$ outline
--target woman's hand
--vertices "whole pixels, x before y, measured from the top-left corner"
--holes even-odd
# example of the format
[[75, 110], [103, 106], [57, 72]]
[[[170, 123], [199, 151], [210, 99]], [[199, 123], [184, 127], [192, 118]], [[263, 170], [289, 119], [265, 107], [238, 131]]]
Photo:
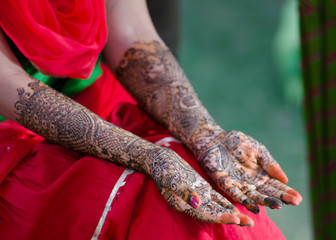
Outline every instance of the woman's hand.
[[202, 167], [217, 185], [221, 189], [234, 200], [243, 205], [249, 210], [255, 213], [259, 213], [259, 208], [257, 204], [267, 206], [273, 209], [278, 209], [282, 207], [282, 202], [293, 205], [297, 205], [303, 200], [299, 193], [286, 185], [288, 180], [285, 174], [277, 163], [270, 154], [266, 147], [250, 137], [241, 132], [235, 131], [226, 132], [218, 127], [216, 130], [203, 130], [194, 140], [193, 149]]
[[253, 220], [246, 216], [239, 213], [239, 212], [230, 202], [215, 191], [211, 187], [193, 168], [172, 150], [160, 147], [159, 147], [151, 151], [148, 157], [152, 158], [152, 163], [149, 167], [149, 174], [154, 180], [161, 193], [171, 207], [178, 211], [183, 212], [202, 221], [229, 224], [237, 224], [250, 226], [254, 225]]

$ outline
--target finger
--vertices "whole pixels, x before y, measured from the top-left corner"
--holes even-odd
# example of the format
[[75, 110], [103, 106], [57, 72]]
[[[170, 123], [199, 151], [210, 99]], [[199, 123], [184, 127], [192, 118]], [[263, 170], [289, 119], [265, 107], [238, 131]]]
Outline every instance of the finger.
[[240, 213], [237, 215], [240, 219], [240, 226], [246, 226], [253, 227], [254, 225], [254, 221], [249, 217], [243, 214]]
[[293, 195], [283, 191], [279, 190], [276, 189], [270, 186], [267, 187], [257, 188], [258, 191], [268, 196], [269, 196], [280, 199], [286, 204], [294, 205], [298, 205], [300, 203], [298, 199], [294, 196]]
[[[303, 199], [301, 195], [296, 191], [290, 187], [275, 179], [271, 179], [266, 183], [277, 189], [278, 189], [285, 192], [290, 195], [292, 195], [288, 197], [285, 197], [285, 195], [283, 200], [286, 204], [297, 205], [301, 203]], [[295, 198], [291, 197], [292, 196], [295, 196], [293, 197]]]
[[219, 223], [224, 224], [240, 224], [240, 219], [237, 215], [238, 213], [229, 209], [224, 208], [215, 202], [210, 200], [200, 205], [198, 209], [195, 209], [191, 207], [184, 201], [174, 193], [170, 191], [166, 192], [169, 197], [166, 199], [169, 205], [173, 207], [176, 210], [184, 213], [202, 221], [209, 222]]
[[228, 200], [218, 193], [216, 191], [212, 190], [211, 193], [211, 199], [220, 205], [224, 208], [227, 208], [232, 210], [238, 213], [239, 213], [239, 210], [229, 201]]
[[188, 189], [185, 189], [181, 196], [183, 201], [184, 201], [190, 205], [195, 209], [197, 209], [201, 204], [201, 199], [197, 192], [190, 188], [186, 188]]
[[288, 183], [288, 179], [286, 175], [278, 163], [274, 163], [274, 164], [264, 167], [264, 170], [272, 177], [286, 184]]
[[286, 203], [286, 204], [295, 202], [296, 201], [296, 197], [281, 190], [276, 189], [273, 187], [269, 185], [262, 185], [257, 187], [257, 191], [261, 193], [270, 197], [277, 198], [281, 200]]
[[240, 225], [244, 225], [252, 227], [254, 226], [254, 222], [252, 219], [245, 215], [241, 214], [237, 208], [229, 201], [221, 195], [215, 191], [213, 189], [211, 192], [211, 197], [213, 201], [214, 201], [223, 207], [223, 208], [230, 209], [238, 214], [237, 216], [240, 218]]
[[245, 193], [250, 199], [254, 200], [257, 204], [270, 207], [272, 209], [278, 209], [282, 208], [282, 201], [276, 198], [270, 197], [266, 195], [260, 193], [256, 190], [251, 190]]
[[261, 164], [263, 168], [271, 177], [276, 179], [286, 184], [288, 183], [288, 179], [286, 175], [279, 165], [274, 159], [266, 148], [266, 147], [262, 145], [259, 150], [258, 161]]
[[[180, 186], [180, 188], [174, 192], [178, 197], [186, 203], [195, 209], [197, 209], [201, 204], [201, 199], [199, 195], [196, 191], [189, 187], [187, 187], [185, 188]], [[164, 194], [161, 191], [162, 195]]]
[[238, 187], [232, 185], [230, 186], [224, 186], [220, 188], [223, 190], [235, 201], [246, 207], [247, 209], [255, 214], [258, 214], [259, 212], [259, 208], [255, 201], [252, 200], [247, 197]]

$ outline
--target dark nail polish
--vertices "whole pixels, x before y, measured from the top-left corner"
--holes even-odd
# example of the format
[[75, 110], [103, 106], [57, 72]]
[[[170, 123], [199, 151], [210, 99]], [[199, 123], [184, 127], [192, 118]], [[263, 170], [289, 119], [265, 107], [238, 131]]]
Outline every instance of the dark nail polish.
[[264, 201], [267, 205], [268, 206], [272, 209], [278, 209], [282, 208], [283, 204], [281, 203], [283, 202], [278, 199], [270, 197], [266, 197]]
[[226, 207], [229, 209], [234, 210], [236, 207], [233, 205], [231, 204]]
[[292, 203], [290, 202], [285, 201], [281, 199], [283, 203], [284, 203], [288, 205], [292, 205]]
[[253, 200], [249, 199], [245, 199], [243, 202], [243, 204], [247, 209], [255, 214], [258, 214], [259, 212], [260, 211], [258, 206]]

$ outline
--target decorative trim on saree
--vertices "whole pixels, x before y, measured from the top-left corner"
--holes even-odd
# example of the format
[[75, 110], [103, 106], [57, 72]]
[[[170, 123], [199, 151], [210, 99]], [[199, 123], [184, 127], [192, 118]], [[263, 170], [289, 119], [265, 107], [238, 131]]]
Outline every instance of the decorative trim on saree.
[[125, 185], [126, 181], [125, 182], [126, 177], [134, 172], [134, 170], [128, 168], [124, 170], [124, 171], [113, 188], [111, 193], [105, 206], [105, 208], [99, 221], [91, 240], [97, 240], [101, 232], [103, 226], [105, 222], [106, 217], [109, 211], [111, 211], [111, 205], [117, 194], [120, 188]]
[[155, 142], [154, 144], [165, 147], [169, 147], [171, 142], [182, 143], [179, 140], [173, 137], [167, 137], [163, 138]]

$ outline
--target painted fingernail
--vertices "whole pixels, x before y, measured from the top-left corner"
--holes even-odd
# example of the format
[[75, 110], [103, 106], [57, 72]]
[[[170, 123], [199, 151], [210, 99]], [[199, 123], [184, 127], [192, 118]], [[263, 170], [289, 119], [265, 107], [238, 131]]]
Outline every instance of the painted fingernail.
[[253, 224], [249, 224], [251, 223], [244, 225], [243, 224], [239, 224], [238, 226], [243, 227], [247, 226], [248, 227], [253, 227], [255, 225]]
[[255, 214], [258, 214], [259, 212], [259, 208], [258, 206], [253, 200], [249, 199], [245, 199], [243, 202], [243, 207], [244, 205], [247, 209]]
[[227, 206], [228, 209], [235, 210], [237, 208], [232, 204], [231, 204]]
[[197, 209], [199, 205], [199, 201], [197, 197], [193, 196], [190, 201], [190, 205], [194, 208]]
[[295, 204], [295, 203], [282, 200], [282, 202], [288, 205], [295, 206], [297, 206], [299, 204]]
[[272, 209], [278, 209], [282, 208], [282, 201], [281, 201], [278, 199], [270, 197], [266, 197], [264, 200], [264, 201], [268, 207], [269, 206]]

